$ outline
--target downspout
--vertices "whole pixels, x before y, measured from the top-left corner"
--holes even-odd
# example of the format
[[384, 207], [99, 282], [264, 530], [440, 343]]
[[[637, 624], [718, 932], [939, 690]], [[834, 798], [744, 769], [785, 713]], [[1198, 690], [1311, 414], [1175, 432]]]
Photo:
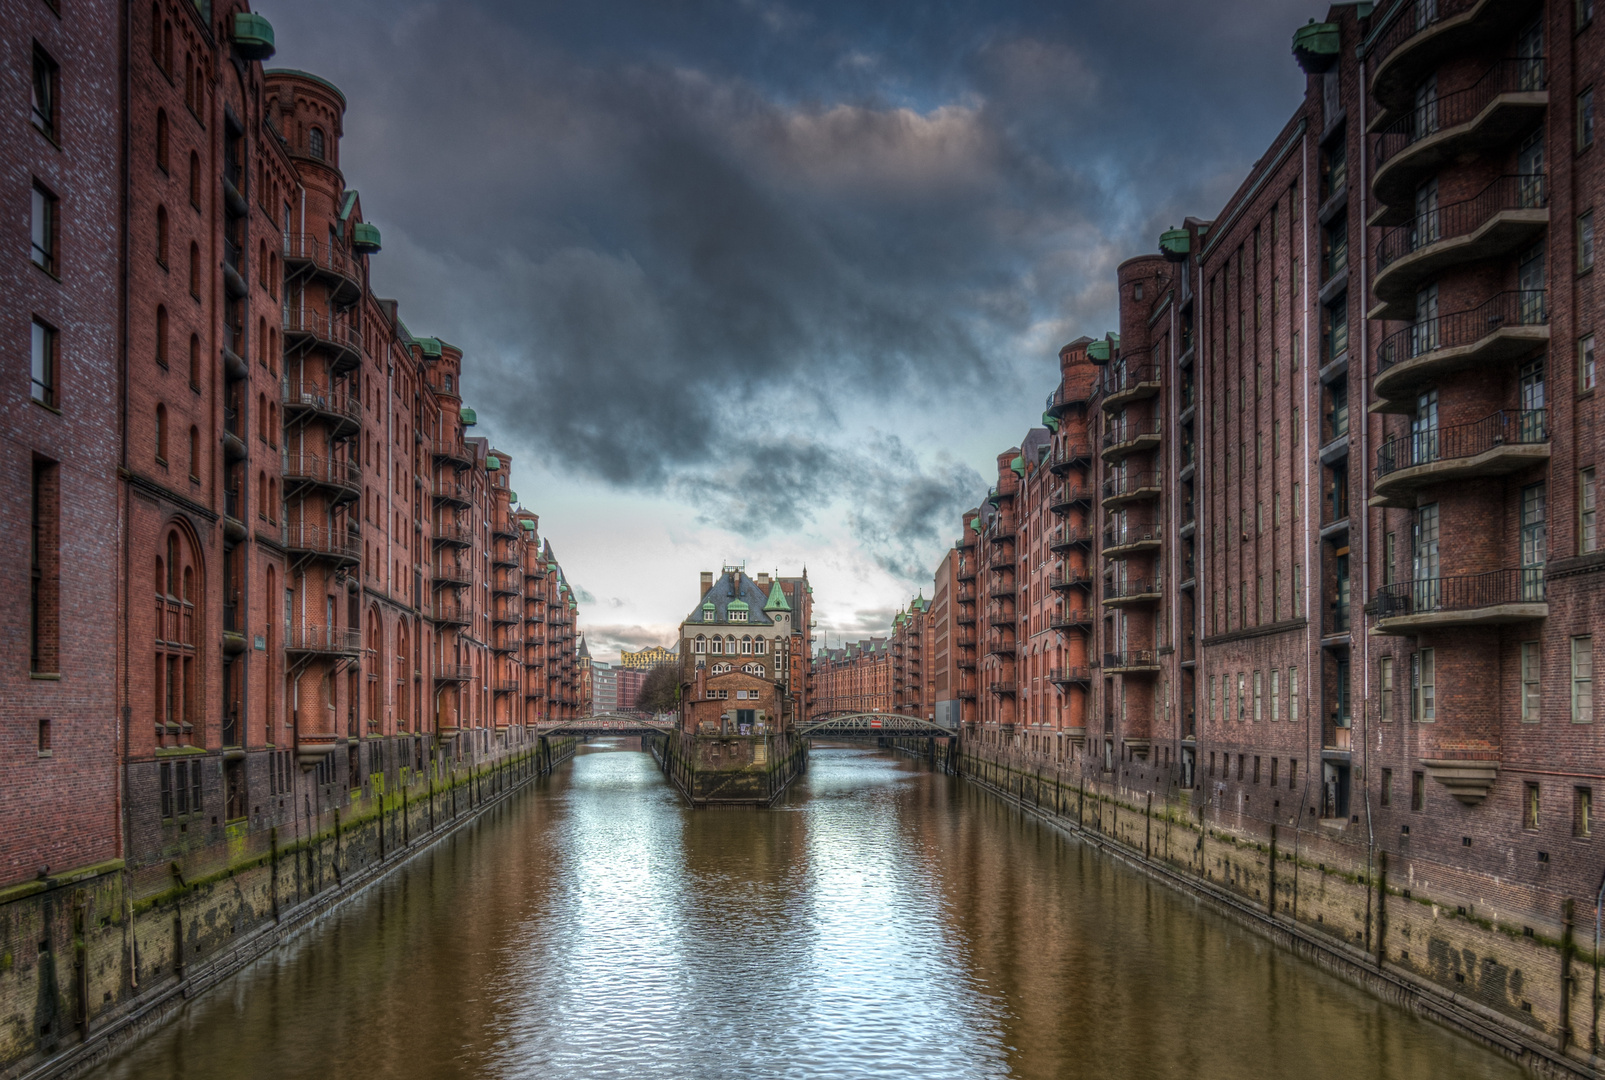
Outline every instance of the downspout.
[[[1314, 300], [1310, 287], [1310, 211], [1309, 200], [1311, 177], [1307, 125], [1300, 154], [1303, 164], [1303, 181], [1300, 186], [1302, 251], [1300, 269], [1301, 280], [1297, 282], [1303, 297], [1301, 333], [1304, 351], [1301, 376], [1302, 408], [1301, 423], [1308, 431], [1310, 416], [1309, 403], [1311, 367], [1317, 354], [1311, 333], [1310, 308]], [[1303, 516], [1301, 561], [1302, 567], [1301, 597], [1307, 622], [1315, 609], [1311, 601], [1310, 559], [1311, 549], [1311, 530], [1309, 526], [1310, 454], [1317, 446], [1304, 439], [1302, 459], [1302, 499], [1295, 501], [1295, 507]], [[1324, 784], [1324, 761], [1321, 756], [1322, 723], [1317, 712], [1311, 761], [1321, 770]], [[1306, 633], [1305, 697], [1320, 700], [1308, 690], [1312, 674], [1320, 673], [1320, 665], [1310, 665], [1309, 637]], [[1307, 746], [1311, 746], [1309, 726], [1312, 709], [1305, 708]], [[1301, 439], [1305, 432], [1296, 432]]]
[[[1376, 843], [1372, 811], [1372, 776], [1370, 771], [1369, 716], [1371, 658], [1369, 633], [1360, 633], [1360, 644], [1362, 704], [1359, 713], [1363, 727], [1361, 734], [1361, 762], [1364, 779], [1363, 793], [1367, 828], [1367, 879], [1371, 879], [1376, 852]], [[1367, 129], [1367, 95], [1362, 91], [1358, 96], [1360, 142], [1359, 173], [1360, 226], [1362, 233], [1358, 271], [1362, 312], [1368, 292], [1368, 247], [1364, 233], [1367, 219], [1367, 159], [1364, 133]], [[1360, 404], [1359, 471], [1363, 494], [1369, 453], [1368, 365], [1370, 319], [1360, 319], [1360, 343], [1357, 399]], [[1351, 509], [1350, 536], [1354, 536], [1356, 519], [1360, 518], [1359, 541], [1360, 595], [1362, 599], [1370, 594], [1369, 533], [1369, 504], [1363, 497]], [[1376, 921], [1377, 939], [1380, 944], [1385, 897], [1379, 895]], [[1366, 86], [1366, 63], [1363, 54], [1358, 61], [1358, 86]], [[1351, 591], [1350, 640], [1356, 621], [1352, 616], [1354, 598]], [[1380, 756], [1381, 729], [1379, 725], [1377, 750]], [[1352, 352], [1349, 369], [1355, 369]], [[1350, 481], [1352, 487], [1353, 472], [1351, 468]], [[1383, 961], [1379, 953], [1378, 966]]]
[[[129, 252], [129, 161], [131, 142], [130, 126], [132, 31], [129, 5], [119, 5], [123, 44], [119, 54], [121, 122], [119, 176], [119, 230], [118, 309], [119, 337], [115, 353], [118, 370], [118, 392], [119, 474], [117, 492], [119, 507], [117, 524], [123, 561], [120, 570], [121, 588], [116, 591], [120, 608], [114, 625], [124, 629], [131, 609], [131, 541], [128, 519], [131, 503], [127, 478], [128, 428]], [[121, 827], [119, 855], [126, 861], [132, 848], [131, 826], [126, 804], [132, 722], [129, 633], [123, 632], [122, 637], [121, 744], [117, 749], [122, 763], [116, 774], [115, 806]], [[124, 929], [130, 990], [138, 991], [137, 943], [135, 938], [132, 891], [124, 885]]]

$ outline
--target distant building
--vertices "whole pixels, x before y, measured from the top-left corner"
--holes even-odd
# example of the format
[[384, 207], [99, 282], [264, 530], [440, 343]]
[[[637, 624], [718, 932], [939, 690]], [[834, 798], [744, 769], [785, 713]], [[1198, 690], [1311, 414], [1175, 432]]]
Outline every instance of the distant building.
[[617, 687], [617, 707], [621, 710], [635, 709], [647, 674], [645, 670], [618, 667], [613, 669]]
[[591, 685], [591, 695], [590, 700], [593, 714], [616, 711], [619, 707], [618, 692], [618, 675], [621, 670], [608, 663], [592, 660], [589, 666]]
[[[681, 625], [680, 648], [682, 695], [682, 724], [687, 732], [749, 733], [788, 728], [799, 713], [800, 695], [794, 693], [794, 684], [807, 676], [806, 664], [800, 672], [793, 668], [794, 649], [806, 652], [806, 640], [795, 639], [794, 608], [781, 581], [761, 573], [756, 580], [747, 576], [742, 566], [725, 566], [716, 580], [711, 572], [701, 573], [701, 601]], [[808, 588], [804, 579], [789, 579], [800, 586], [799, 595]]]
[[620, 666], [627, 670], [645, 671], [663, 664], [673, 664], [679, 659], [673, 651], [657, 645], [637, 651], [622, 650]]

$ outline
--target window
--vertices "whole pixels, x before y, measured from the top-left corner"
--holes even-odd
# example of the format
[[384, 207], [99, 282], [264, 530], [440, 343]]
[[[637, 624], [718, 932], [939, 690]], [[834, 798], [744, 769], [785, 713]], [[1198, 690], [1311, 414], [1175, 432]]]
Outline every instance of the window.
[[1281, 720], [1281, 699], [1280, 669], [1272, 669], [1270, 675], [1271, 721], [1276, 722]]
[[198, 335], [191, 335], [189, 350], [189, 377], [191, 388], [198, 391], [201, 389], [201, 355]]
[[1598, 500], [1596, 469], [1592, 466], [1579, 471], [1579, 551], [1586, 553], [1598, 550], [1597, 504]]
[[189, 257], [189, 291], [194, 299], [200, 299], [201, 293], [201, 276], [200, 253], [198, 245], [192, 241], [190, 246]]
[[33, 463], [31, 495], [29, 629], [30, 655], [30, 673], [53, 674], [59, 672], [59, 472], [56, 462], [36, 459]]
[[159, 206], [156, 215], [156, 257], [159, 264], [165, 268], [169, 265], [169, 221], [167, 212], [164, 206]]
[[165, 369], [168, 365], [169, 348], [168, 344], [169, 332], [169, 323], [167, 310], [164, 305], [158, 305], [156, 312], [156, 325], [155, 358], [158, 364]]
[[1299, 721], [1299, 675], [1297, 666], [1290, 666], [1289, 671], [1289, 721], [1295, 723]]
[[35, 43], [33, 54], [32, 77], [32, 100], [31, 119], [35, 127], [54, 142], [58, 141], [57, 132], [59, 117], [59, 67], [47, 53]]
[[201, 190], [202, 192], [200, 161], [198, 153], [192, 151], [190, 155], [189, 168], [189, 196], [192, 206], [197, 209], [201, 209]]
[[1591, 210], [1579, 216], [1577, 226], [1577, 249], [1578, 271], [1586, 271], [1592, 268], [1594, 261], [1594, 242], [1593, 215]]
[[1236, 717], [1239, 722], [1244, 722], [1246, 718], [1247, 706], [1246, 679], [1244, 673], [1240, 672], [1237, 675], [1236, 691], [1237, 695], [1237, 704]]
[[1594, 89], [1590, 87], [1579, 95], [1577, 101], [1577, 146], [1579, 150], [1588, 148], [1592, 143], [1594, 135]]
[[164, 404], [158, 404], [155, 413], [155, 452], [156, 460], [162, 464], [166, 464], [168, 458], [167, 427], [167, 411]]
[[1206, 720], [1213, 722], [1215, 718], [1214, 714], [1215, 706], [1215, 699], [1217, 683], [1217, 677], [1212, 675], [1209, 680], [1209, 686], [1208, 693], [1205, 704], [1206, 710]]
[[1592, 333], [1580, 339], [1578, 346], [1578, 390], [1584, 392], [1593, 390], [1596, 384], [1595, 338]]
[[1541, 643], [1536, 641], [1521, 642], [1520, 652], [1521, 701], [1520, 705], [1521, 721], [1534, 723], [1540, 720], [1541, 696]]
[[32, 320], [30, 400], [55, 409], [58, 404], [57, 374], [59, 351], [59, 335], [55, 329], [36, 317]]
[[1522, 826], [1524, 830], [1535, 831], [1539, 828], [1540, 794], [1539, 784], [1534, 782], [1526, 782], [1524, 786]]
[[1294, 791], [1297, 787], [1297, 783], [1298, 763], [1297, 759], [1290, 758], [1288, 774], [1289, 780], [1289, 789]]
[[1417, 722], [1435, 722], [1435, 649], [1425, 647], [1412, 655], [1412, 719]]
[[308, 143], [309, 155], [318, 160], [323, 160], [325, 156], [325, 136], [321, 128], [314, 127], [310, 130]]
[[767, 647], [766, 640], [762, 638], [759, 638], [754, 641], [754, 648], [753, 650], [755, 655], [765, 655]]
[[164, 109], [158, 109], [155, 128], [155, 149], [156, 163], [163, 173], [169, 173], [169, 128], [167, 116]]
[[1261, 782], [1261, 755], [1254, 755], [1253, 760], [1253, 783], [1257, 785]]
[[1580, 30], [1590, 24], [1594, 15], [1594, 0], [1575, 0], [1575, 12], [1576, 28]]
[[1424, 771], [1413, 771], [1411, 787], [1411, 811], [1420, 811], [1424, 809], [1424, 793], [1425, 789], [1424, 780]]
[[1379, 661], [1379, 720], [1384, 723], [1393, 721], [1393, 712], [1392, 703], [1394, 688], [1394, 659], [1390, 657], [1382, 657]]
[[1578, 636], [1570, 639], [1571, 657], [1571, 718], [1574, 723], [1592, 723], [1592, 712], [1592, 636]]
[[33, 263], [53, 275], [58, 274], [59, 216], [59, 202], [56, 196], [37, 181], [32, 186], [31, 221], [31, 255]]
[[1585, 838], [1591, 835], [1591, 813], [1592, 791], [1591, 787], [1581, 786], [1574, 788], [1572, 829], [1574, 837]]
[[1255, 722], [1263, 721], [1263, 688], [1262, 675], [1261, 671], [1255, 671], [1253, 677], [1254, 698], [1253, 709], [1253, 718]]
[[191, 480], [198, 483], [200, 479], [200, 436], [198, 427], [192, 426], [189, 432], [189, 475]]
[[1393, 770], [1389, 768], [1383, 768], [1381, 774], [1380, 795], [1379, 800], [1380, 806], [1387, 807], [1391, 805], [1391, 792], [1393, 776]]

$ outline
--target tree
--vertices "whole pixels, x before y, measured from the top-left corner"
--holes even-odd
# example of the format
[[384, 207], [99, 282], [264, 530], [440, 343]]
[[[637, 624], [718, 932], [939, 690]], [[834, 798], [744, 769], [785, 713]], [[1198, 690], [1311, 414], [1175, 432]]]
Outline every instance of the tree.
[[657, 665], [649, 670], [642, 683], [637, 699], [637, 708], [654, 713], [674, 710], [678, 702], [679, 665], [675, 663]]

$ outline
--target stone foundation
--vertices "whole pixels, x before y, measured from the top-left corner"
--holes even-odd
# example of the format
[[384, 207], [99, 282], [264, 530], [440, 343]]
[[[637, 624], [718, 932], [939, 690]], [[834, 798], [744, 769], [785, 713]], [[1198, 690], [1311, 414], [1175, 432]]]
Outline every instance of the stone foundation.
[[679, 731], [653, 740], [652, 751], [661, 768], [691, 805], [699, 807], [714, 805], [745, 805], [768, 806], [806, 769], [806, 744], [785, 734], [703, 736]]

